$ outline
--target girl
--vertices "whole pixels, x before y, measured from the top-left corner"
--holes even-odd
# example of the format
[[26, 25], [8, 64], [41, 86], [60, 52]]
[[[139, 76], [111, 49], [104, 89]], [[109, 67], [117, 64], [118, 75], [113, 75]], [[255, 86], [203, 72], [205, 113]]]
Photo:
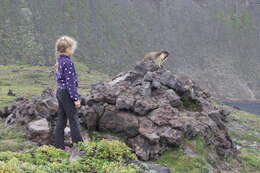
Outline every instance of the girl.
[[63, 36], [56, 41], [55, 49], [56, 59], [56, 80], [57, 86], [56, 97], [58, 101], [59, 108], [58, 109], [58, 118], [56, 127], [54, 131], [54, 146], [61, 149], [65, 150], [64, 139], [64, 130], [67, 123], [67, 119], [69, 119], [71, 134], [72, 142], [74, 143], [78, 142], [83, 141], [82, 137], [80, 133], [80, 128], [79, 121], [77, 113], [78, 112], [77, 108], [81, 106], [80, 104], [79, 95], [77, 92], [78, 83], [77, 78], [77, 74], [75, 70], [74, 64], [72, 61], [71, 57], [76, 49], [77, 43], [73, 38], [67, 36]]

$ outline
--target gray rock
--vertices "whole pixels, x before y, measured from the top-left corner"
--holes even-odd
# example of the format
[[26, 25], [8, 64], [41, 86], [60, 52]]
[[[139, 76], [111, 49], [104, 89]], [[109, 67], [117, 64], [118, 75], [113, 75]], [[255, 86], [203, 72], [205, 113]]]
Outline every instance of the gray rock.
[[10, 114], [5, 120], [5, 127], [9, 128], [10, 127], [15, 123], [16, 119], [15, 114]]
[[45, 145], [47, 145], [51, 143], [49, 131], [48, 123], [46, 119], [42, 119], [34, 121], [33, 121], [28, 124], [27, 127], [27, 135], [28, 139], [41, 145], [47, 144]]
[[173, 129], [171, 127], [163, 126], [165, 127], [160, 128], [158, 133], [159, 133], [161, 139], [162, 139], [166, 140], [167, 144], [172, 145], [178, 146], [181, 145], [182, 140], [184, 136], [183, 137], [183, 132], [179, 130]]
[[146, 117], [138, 117], [139, 123], [140, 125], [139, 130], [138, 128], [140, 134], [147, 138], [147, 139], [153, 143], [158, 143], [160, 138], [160, 136], [158, 134], [158, 128], [151, 120]]
[[155, 80], [153, 80], [152, 83], [152, 88], [157, 89], [161, 87], [161, 83], [159, 81]]
[[147, 139], [141, 135], [139, 135], [133, 138], [130, 138], [127, 142], [130, 147], [134, 150], [137, 155], [139, 159], [146, 161], [151, 160], [155, 160], [159, 158], [160, 154], [161, 153], [167, 150], [167, 145], [163, 143], [155, 143], [157, 144], [152, 143]]
[[171, 120], [173, 120], [177, 115], [178, 117], [179, 111], [177, 109], [173, 108], [172, 107], [168, 105], [163, 105], [165, 106], [162, 106], [155, 110], [150, 113], [149, 112], [148, 118], [153, 121], [153, 122], [159, 126], [171, 125], [170, 124]]
[[143, 80], [146, 82], [152, 82], [153, 81], [153, 77], [154, 77], [152, 72], [150, 72], [148, 71], [144, 76]]
[[146, 97], [150, 97], [152, 92], [151, 89], [152, 91], [152, 86], [150, 82], [144, 82], [143, 92], [143, 96]]
[[151, 100], [152, 99], [141, 98], [137, 100], [136, 101], [134, 107], [134, 112], [137, 113], [137, 114], [143, 116], [141, 115], [145, 115], [147, 114], [153, 110], [154, 110], [159, 107], [159, 105]]
[[72, 162], [77, 160], [81, 158], [85, 153], [84, 151], [79, 151], [77, 147], [74, 145], [73, 146], [70, 150], [70, 154], [69, 161]]
[[133, 110], [134, 105], [134, 101], [135, 101], [132, 95], [127, 94], [125, 95], [121, 95], [117, 98], [116, 103], [116, 108], [119, 110]]
[[[35, 120], [27, 124], [26, 128], [26, 132], [27, 138], [33, 142], [38, 144], [39, 145], [47, 145], [52, 143], [52, 135], [49, 127], [48, 122], [44, 117], [43, 119]], [[65, 141], [65, 143], [67, 143], [71, 142], [70, 137], [70, 130], [67, 126], [64, 131]]]
[[136, 136], [138, 133], [139, 124], [138, 123], [137, 117], [133, 116], [127, 112], [119, 111], [116, 110], [115, 107], [109, 106], [109, 108], [106, 108], [106, 110], [99, 122], [99, 130], [104, 131], [110, 131], [116, 133], [124, 133], [126, 136], [131, 137]]
[[152, 163], [144, 162], [137, 160], [133, 160], [128, 162], [132, 163], [145, 170], [143, 173], [171, 173], [170, 167], [169, 169], [167, 166], [164, 166], [157, 164]]
[[166, 95], [170, 105], [173, 107], [175, 107], [180, 106], [181, 102], [180, 98], [181, 99], [177, 94], [176, 94], [174, 90], [169, 90], [165, 91], [166, 93]]
[[16, 94], [10, 89], [9, 88], [7, 95], [10, 96], [16, 96]]

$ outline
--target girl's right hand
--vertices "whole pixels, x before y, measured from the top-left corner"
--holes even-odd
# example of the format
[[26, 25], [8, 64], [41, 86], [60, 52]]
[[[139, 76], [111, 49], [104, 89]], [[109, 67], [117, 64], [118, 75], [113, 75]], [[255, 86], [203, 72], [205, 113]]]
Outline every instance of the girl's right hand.
[[80, 108], [81, 104], [79, 100], [74, 102], [76, 108]]

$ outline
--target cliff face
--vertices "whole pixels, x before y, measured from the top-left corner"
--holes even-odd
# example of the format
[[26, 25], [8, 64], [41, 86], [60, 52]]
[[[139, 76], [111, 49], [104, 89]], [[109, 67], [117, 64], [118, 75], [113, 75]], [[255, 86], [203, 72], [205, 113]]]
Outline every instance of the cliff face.
[[209, 89], [215, 96], [238, 99], [260, 99], [258, 70], [260, 66], [259, 55], [260, 35], [260, 4], [255, 0], [226, 0], [220, 1], [208, 0], [139, 0], [76, 0], [47, 0], [43, 1], [25, 0], [0, 0], [0, 36], [1, 40], [0, 49], [1, 55], [0, 64], [23, 63], [54, 65], [54, 42], [59, 36], [64, 34], [73, 36], [79, 41], [79, 48], [76, 54], [77, 59], [88, 64], [93, 68], [114, 74], [128, 68], [147, 52], [166, 48], [171, 54], [167, 64], [170, 69], [178, 74], [184, 74], [189, 75], [203, 87]]

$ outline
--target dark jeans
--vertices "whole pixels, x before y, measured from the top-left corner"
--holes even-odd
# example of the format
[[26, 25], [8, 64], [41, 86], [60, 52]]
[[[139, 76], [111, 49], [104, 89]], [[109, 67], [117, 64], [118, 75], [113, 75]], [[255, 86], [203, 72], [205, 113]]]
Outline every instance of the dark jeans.
[[59, 107], [58, 112], [58, 118], [56, 127], [54, 131], [54, 145], [56, 148], [65, 149], [64, 138], [64, 130], [66, 126], [67, 122], [67, 119], [69, 119], [70, 129], [72, 141], [74, 143], [78, 142], [83, 141], [82, 137], [80, 133], [80, 127], [78, 115], [78, 111], [74, 104], [73, 100], [70, 98], [69, 93], [67, 89], [62, 89], [58, 88], [56, 94], [56, 99], [57, 97]]

